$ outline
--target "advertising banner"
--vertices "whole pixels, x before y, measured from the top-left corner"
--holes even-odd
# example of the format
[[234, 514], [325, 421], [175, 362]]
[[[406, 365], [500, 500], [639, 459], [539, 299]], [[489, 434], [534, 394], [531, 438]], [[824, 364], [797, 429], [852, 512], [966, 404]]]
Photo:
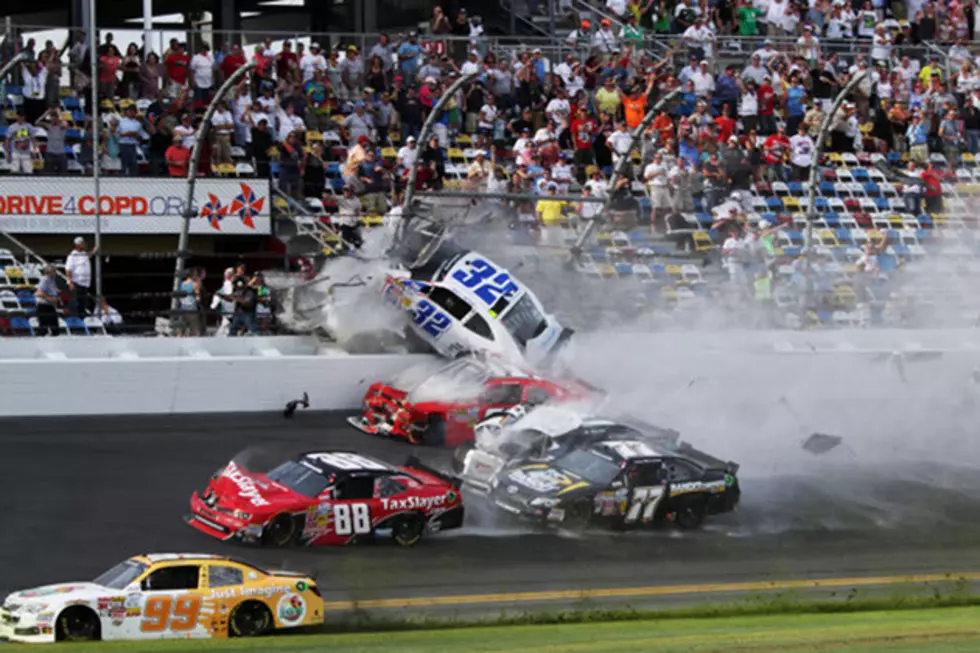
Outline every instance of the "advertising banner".
[[[12, 233], [93, 233], [95, 229], [95, 210], [94, 183], [91, 178], [39, 176], [0, 176], [0, 230]], [[181, 230], [187, 187], [185, 179], [109, 177], [100, 180], [100, 199], [101, 229], [103, 234], [178, 234]], [[191, 210], [190, 233], [200, 235], [269, 235], [271, 231], [271, 201], [269, 180], [259, 179], [202, 179], [197, 180]]]

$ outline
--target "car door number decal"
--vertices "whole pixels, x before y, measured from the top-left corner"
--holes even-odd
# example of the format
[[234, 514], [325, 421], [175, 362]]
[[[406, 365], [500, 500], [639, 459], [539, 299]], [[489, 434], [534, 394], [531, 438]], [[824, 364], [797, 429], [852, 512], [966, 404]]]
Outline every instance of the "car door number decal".
[[337, 535], [362, 535], [372, 533], [372, 527], [369, 506], [365, 503], [345, 504], [338, 503], [333, 505], [334, 523], [334, 530]]
[[174, 597], [168, 595], [151, 597], [147, 600], [143, 610], [143, 619], [140, 625], [140, 630], [147, 633], [162, 632], [166, 630], [179, 631], [188, 631], [193, 629], [197, 623], [202, 601], [201, 596], [193, 594], [187, 594]]
[[632, 502], [624, 518], [624, 523], [634, 523], [641, 519], [644, 523], [652, 520], [655, 514], [657, 508], [664, 495], [664, 486], [654, 486], [652, 487], [638, 487], [634, 489]]
[[513, 295], [520, 290], [511, 278], [508, 272], [499, 270], [485, 259], [475, 258], [469, 262], [469, 270], [458, 270], [451, 276], [466, 287], [474, 290], [475, 294], [490, 307], [499, 297]]
[[413, 319], [414, 324], [422, 329], [431, 336], [436, 338], [442, 335], [451, 325], [452, 321], [450, 317], [438, 309], [437, 306], [427, 299], [423, 299], [416, 304]]

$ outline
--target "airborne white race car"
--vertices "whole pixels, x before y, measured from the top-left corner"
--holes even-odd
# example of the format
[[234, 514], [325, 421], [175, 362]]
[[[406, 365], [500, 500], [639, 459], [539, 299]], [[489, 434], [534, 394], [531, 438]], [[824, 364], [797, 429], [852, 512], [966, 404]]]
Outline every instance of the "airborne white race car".
[[459, 248], [447, 242], [441, 244], [422, 266], [391, 272], [384, 283], [383, 295], [386, 300], [409, 314], [411, 331], [441, 355], [452, 358], [469, 353], [484, 353], [498, 355], [516, 362], [542, 363], [568, 341], [573, 331], [562, 326], [555, 317], [546, 313], [536, 296], [506, 270], [477, 252]]
[[592, 411], [598, 408], [598, 402], [582, 402], [575, 404], [518, 405], [483, 419], [474, 427], [474, 440], [460, 445], [454, 453], [454, 464], [466, 487], [484, 493], [490, 491], [494, 476], [509, 462], [518, 459], [527, 462], [546, 461], [572, 448], [601, 439], [629, 437], [652, 441], [668, 446], [677, 445], [679, 432], [635, 421], [627, 422], [591, 417]]

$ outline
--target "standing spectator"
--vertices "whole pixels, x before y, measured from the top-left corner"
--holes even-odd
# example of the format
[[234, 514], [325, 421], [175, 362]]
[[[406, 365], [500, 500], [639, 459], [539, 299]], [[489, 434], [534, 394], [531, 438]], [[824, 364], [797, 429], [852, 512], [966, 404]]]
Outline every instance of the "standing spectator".
[[164, 65], [166, 71], [167, 87], [167, 95], [173, 98], [178, 98], [187, 86], [190, 61], [190, 57], [184, 50], [183, 44], [172, 42], [171, 52], [165, 56]]
[[130, 177], [137, 177], [139, 172], [137, 153], [137, 149], [140, 145], [143, 128], [135, 104], [130, 100], [124, 111], [124, 115], [119, 121], [118, 135], [119, 141], [119, 153], [123, 174]]
[[326, 170], [323, 158], [323, 143], [316, 142], [311, 145], [309, 153], [305, 155], [303, 163], [303, 189], [302, 194], [304, 198], [319, 198], [323, 196], [326, 183]]
[[339, 227], [340, 235], [344, 243], [355, 249], [360, 249], [362, 242], [360, 231], [360, 220], [362, 209], [361, 201], [355, 196], [353, 185], [347, 183], [343, 189], [343, 195], [338, 201], [338, 208], [334, 223]]
[[231, 141], [235, 128], [234, 119], [226, 101], [222, 100], [218, 104], [210, 119], [210, 123], [213, 136], [213, 149], [212, 162], [217, 163], [232, 163], [231, 148]]
[[193, 85], [193, 97], [196, 104], [204, 107], [209, 101], [214, 83], [214, 77], [215, 63], [207, 43], [202, 43], [199, 52], [191, 58], [188, 65]]
[[939, 214], [943, 212], [943, 192], [941, 184], [941, 174], [930, 161], [921, 175], [922, 182], [924, 187], [925, 207], [925, 212], [931, 215]]
[[352, 101], [360, 97], [363, 91], [366, 72], [363, 60], [360, 58], [357, 46], [350, 46], [345, 59], [340, 65], [340, 71], [342, 83], [343, 98]]
[[59, 321], [57, 310], [60, 303], [60, 295], [57, 285], [57, 277], [55, 268], [50, 265], [46, 265], [43, 270], [43, 275], [35, 290], [34, 295], [36, 299], [36, 315], [39, 327], [38, 335], [58, 336], [59, 332]]
[[126, 53], [122, 60], [122, 79], [119, 88], [119, 95], [134, 100], [139, 97], [140, 85], [140, 72], [142, 63], [139, 49], [135, 43], [129, 43]]
[[386, 182], [386, 172], [384, 166], [377, 158], [377, 151], [373, 148], [366, 150], [366, 159], [360, 164], [358, 173], [362, 188], [361, 204], [364, 210], [373, 215], [381, 215], [386, 212], [385, 195], [388, 186]]
[[257, 331], [256, 318], [257, 294], [255, 290], [249, 283], [248, 279], [244, 275], [235, 277], [233, 284], [234, 290], [232, 295], [235, 307], [229, 334], [235, 336], [240, 336], [246, 333], [253, 334]]
[[197, 133], [192, 123], [194, 117], [189, 113], [184, 113], [181, 117], [180, 123], [173, 128], [174, 135], [183, 138], [183, 144], [188, 150], [192, 150], [197, 139]]
[[297, 132], [293, 131], [288, 134], [278, 147], [279, 151], [278, 157], [279, 167], [279, 188], [286, 194], [297, 200], [301, 199], [302, 183], [302, 164], [303, 152], [302, 147], [297, 136]]
[[411, 80], [413, 84], [418, 75], [419, 64], [418, 59], [423, 52], [423, 48], [417, 43], [417, 32], [411, 30], [408, 34], [408, 40], [401, 42], [397, 49], [400, 71], [406, 80]]
[[327, 68], [327, 62], [321, 52], [319, 43], [313, 42], [310, 47], [309, 53], [305, 54], [299, 62], [299, 66], [302, 74], [302, 83], [304, 84], [314, 79], [316, 72], [324, 73]]
[[268, 119], [262, 118], [251, 129], [251, 155], [254, 159], [256, 163], [256, 173], [259, 178], [269, 179], [271, 175], [271, 153], [274, 147], [274, 139], [270, 129]]
[[234, 268], [229, 267], [224, 270], [224, 278], [222, 286], [214, 295], [210, 307], [212, 312], [216, 310], [220, 310], [221, 319], [219, 327], [216, 333], [217, 336], [225, 336], [229, 334], [231, 322], [235, 307], [235, 303], [233, 299], [234, 287], [233, 282], [235, 274]]
[[166, 150], [165, 158], [170, 176], [184, 178], [188, 176], [191, 151], [184, 143], [184, 138], [179, 135], [174, 134], [171, 147]]
[[147, 57], [145, 61], [140, 68], [139, 77], [140, 86], [139, 91], [139, 97], [145, 99], [157, 99], [159, 95], [161, 87], [161, 68], [157, 54], [151, 52]]
[[275, 62], [276, 75], [280, 84], [295, 82], [299, 77], [300, 61], [297, 54], [292, 49], [292, 43], [287, 40], [283, 42], [282, 49], [274, 58]]
[[44, 67], [39, 66], [38, 61], [30, 60], [21, 66], [23, 102], [23, 111], [27, 122], [33, 124], [39, 120], [46, 110], [45, 97], [46, 84], [48, 73]]
[[793, 178], [799, 181], [807, 181], [810, 169], [814, 163], [813, 158], [815, 151], [815, 145], [812, 138], [810, 137], [804, 124], [799, 124], [798, 131], [790, 140], [790, 157], [793, 173]]
[[33, 166], [34, 154], [37, 150], [35, 138], [35, 130], [25, 119], [23, 112], [18, 112], [15, 121], [8, 127], [6, 139], [7, 159], [12, 168], [11, 172], [18, 174], [33, 174], [34, 170]]
[[958, 166], [963, 139], [961, 124], [955, 109], [950, 109], [940, 123], [938, 134], [942, 141], [945, 155], [950, 166], [954, 167]]
[[246, 61], [240, 45], [236, 43], [232, 47], [230, 52], [224, 56], [219, 66], [223, 79], [226, 80], [232, 76], [238, 69], [245, 65]]
[[58, 108], [48, 109], [38, 122], [38, 125], [44, 127], [47, 133], [47, 141], [44, 156], [44, 172], [48, 174], [64, 174], [67, 170], [66, 144], [65, 139], [67, 130], [65, 122], [62, 118]]
[[65, 273], [69, 284], [69, 288], [73, 293], [73, 314], [79, 317], [83, 317], [88, 313], [89, 293], [91, 282], [91, 258], [97, 254], [97, 247], [87, 252], [85, 239], [77, 236], [74, 240], [74, 248], [67, 257], [65, 263]]
[[177, 323], [176, 334], [180, 337], [201, 337], [205, 332], [202, 313], [203, 303], [203, 287], [202, 283], [206, 275], [205, 271], [201, 268], [196, 267], [191, 269], [179, 285], [178, 296], [178, 311], [173, 320]]
[[98, 95], [100, 100], [112, 100], [116, 93], [118, 81], [117, 72], [122, 62], [114, 46], [103, 50], [98, 59]]
[[373, 121], [370, 115], [366, 114], [366, 103], [362, 101], [358, 101], [355, 105], [355, 111], [346, 117], [342, 124], [346, 139], [348, 143], [360, 143], [362, 137], [370, 142], [373, 129]]

